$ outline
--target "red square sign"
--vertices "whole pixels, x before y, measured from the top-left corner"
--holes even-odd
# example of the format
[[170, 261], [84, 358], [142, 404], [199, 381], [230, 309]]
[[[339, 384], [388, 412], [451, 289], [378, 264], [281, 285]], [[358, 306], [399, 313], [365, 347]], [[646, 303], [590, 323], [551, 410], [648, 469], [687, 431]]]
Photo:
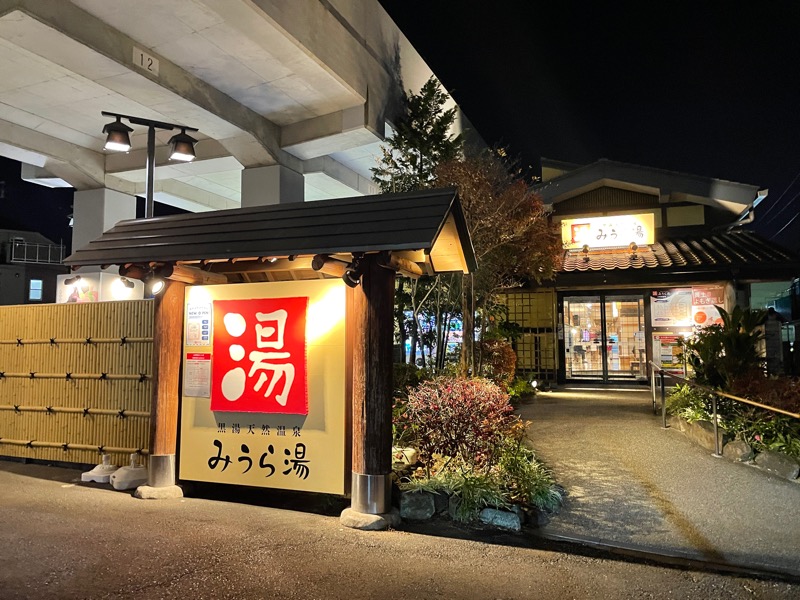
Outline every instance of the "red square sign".
[[214, 301], [214, 319], [211, 411], [219, 411], [294, 414], [308, 415], [306, 345], [305, 334], [308, 297]]

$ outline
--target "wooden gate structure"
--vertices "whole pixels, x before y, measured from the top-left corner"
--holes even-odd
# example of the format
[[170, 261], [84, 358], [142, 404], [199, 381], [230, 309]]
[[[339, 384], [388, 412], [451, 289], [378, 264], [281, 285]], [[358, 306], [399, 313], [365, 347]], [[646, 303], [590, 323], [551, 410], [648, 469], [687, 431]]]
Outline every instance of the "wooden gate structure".
[[65, 262], [74, 268], [86, 265], [118, 265], [122, 275], [147, 281], [156, 277], [168, 280], [165, 291], [154, 301], [153, 388], [148, 489], [136, 492], [145, 497], [163, 497], [156, 490], [176, 487], [176, 458], [184, 310], [187, 286], [332, 277], [340, 277], [353, 290], [348, 310], [352, 354], [346, 371], [352, 373], [347, 400], [351, 416], [352, 510], [369, 514], [382, 514], [390, 510], [391, 432], [391, 397], [394, 277], [399, 274], [412, 277], [451, 271], [469, 272], [477, 266], [466, 223], [455, 189], [449, 189], [274, 205], [121, 222], [94, 241], [74, 253]]
[[152, 355], [153, 301], [141, 300], [84, 304], [0, 306], [0, 455], [13, 457], [83, 464], [97, 464], [101, 453], [110, 453], [115, 464], [126, 464], [130, 453], [147, 454], [149, 446], [152, 385]]

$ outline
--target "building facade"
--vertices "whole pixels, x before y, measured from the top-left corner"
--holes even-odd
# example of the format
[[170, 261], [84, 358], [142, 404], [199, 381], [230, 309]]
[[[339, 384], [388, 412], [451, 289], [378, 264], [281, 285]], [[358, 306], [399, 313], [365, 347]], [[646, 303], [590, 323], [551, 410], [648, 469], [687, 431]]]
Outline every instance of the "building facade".
[[35, 232], [4, 229], [0, 229], [0, 305], [56, 302], [56, 276], [69, 271], [62, 264], [65, 248]]
[[546, 381], [645, 382], [652, 363], [677, 374], [685, 373], [680, 358], [680, 340], [698, 329], [721, 321], [717, 306], [730, 310], [735, 306], [749, 307], [753, 288], [765, 282], [791, 281], [800, 271], [798, 257], [747, 230], [746, 226], [755, 218], [755, 207], [768, 193], [750, 185], [602, 160], [584, 167], [543, 160], [543, 180], [537, 189], [551, 209], [551, 218], [562, 227], [563, 254], [557, 277], [550, 286], [516, 291], [505, 296], [510, 320], [520, 324], [523, 334], [516, 342], [519, 372]]

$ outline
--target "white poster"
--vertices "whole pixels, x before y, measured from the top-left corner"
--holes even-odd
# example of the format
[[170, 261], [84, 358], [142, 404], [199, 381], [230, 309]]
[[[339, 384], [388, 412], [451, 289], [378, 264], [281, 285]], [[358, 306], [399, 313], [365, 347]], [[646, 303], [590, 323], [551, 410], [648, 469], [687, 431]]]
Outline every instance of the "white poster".
[[185, 362], [183, 392], [183, 395], [201, 398], [210, 398], [211, 394], [211, 353], [187, 353]]
[[692, 325], [692, 289], [687, 287], [682, 289], [655, 290], [651, 291], [651, 323], [653, 327], [688, 327]]
[[186, 330], [186, 346], [210, 346], [211, 342], [212, 312], [212, 304], [209, 302], [191, 303], [187, 305]]

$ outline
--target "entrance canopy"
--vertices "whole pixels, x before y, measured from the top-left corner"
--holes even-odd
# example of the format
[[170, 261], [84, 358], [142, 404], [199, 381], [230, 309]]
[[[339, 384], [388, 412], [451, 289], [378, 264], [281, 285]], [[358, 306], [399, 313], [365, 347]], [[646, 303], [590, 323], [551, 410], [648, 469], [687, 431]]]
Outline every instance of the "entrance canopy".
[[150, 272], [167, 276], [180, 271], [183, 276], [171, 278], [197, 283], [218, 283], [248, 281], [271, 281], [316, 278], [326, 275], [341, 276], [364, 254], [385, 253], [386, 266], [411, 276], [453, 271], [469, 272], [477, 266], [465, 219], [455, 189], [443, 189], [401, 194], [390, 194], [248, 208], [122, 221], [98, 238], [72, 254], [64, 262], [71, 267], [120, 265], [120, 273], [143, 278]]

